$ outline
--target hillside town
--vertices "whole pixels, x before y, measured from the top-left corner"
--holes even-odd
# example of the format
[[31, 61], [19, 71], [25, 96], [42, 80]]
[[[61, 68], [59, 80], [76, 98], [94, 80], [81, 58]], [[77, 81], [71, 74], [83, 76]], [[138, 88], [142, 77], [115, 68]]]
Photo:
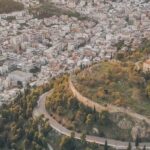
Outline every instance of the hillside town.
[[47, 18], [39, 19], [35, 17], [29, 12], [28, 7], [36, 5], [40, 5], [39, 2], [32, 0], [17, 0], [25, 4], [25, 9], [22, 11], [5, 14], [0, 14], [0, 104], [13, 100], [21, 90], [29, 84], [31, 86], [37, 86], [47, 82], [51, 78], [65, 72], [69, 72], [83, 65], [88, 65], [94, 62], [98, 62], [102, 59], [110, 59], [118, 49], [118, 44], [120, 50], [124, 51], [137, 49], [143, 38], [150, 39], [150, 1], [142, 0], [98, 0], [88, 1], [84, 0], [80, 1], [72, 0], [53, 0], [56, 5], [75, 10], [81, 14], [85, 15], [92, 19], [81, 20], [77, 18], [64, 15], [58, 16], [54, 16]]

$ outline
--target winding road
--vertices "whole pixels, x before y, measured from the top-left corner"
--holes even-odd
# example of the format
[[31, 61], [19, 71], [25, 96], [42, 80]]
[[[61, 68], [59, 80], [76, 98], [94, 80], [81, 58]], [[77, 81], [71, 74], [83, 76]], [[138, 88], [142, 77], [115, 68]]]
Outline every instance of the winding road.
[[[50, 95], [51, 93], [52, 95], [53, 90], [50, 91], [45, 93], [39, 97], [38, 104], [35, 108], [33, 112], [33, 117], [39, 116], [43, 114], [49, 121], [50, 126], [58, 132], [64, 135], [69, 136], [71, 135], [72, 131], [67, 129], [67, 128], [64, 127], [49, 115], [49, 114], [46, 110], [45, 105], [46, 97]], [[122, 149], [127, 149], [128, 143], [129, 142], [124, 142], [117, 140], [102, 138], [100, 137], [87, 135], [86, 137], [86, 141], [88, 142], [95, 143], [102, 145], [104, 145], [106, 140], [107, 140], [109, 146], [114, 147], [114, 148], [124, 150]], [[140, 147], [143, 148], [145, 144], [146, 146], [146, 148], [147, 150], [150, 149], [150, 143], [140, 143]], [[76, 139], [80, 139], [81, 135], [81, 133], [79, 133], [75, 132], [75, 137]], [[132, 144], [132, 149], [135, 149], [135, 145], [134, 143], [130, 143]]]

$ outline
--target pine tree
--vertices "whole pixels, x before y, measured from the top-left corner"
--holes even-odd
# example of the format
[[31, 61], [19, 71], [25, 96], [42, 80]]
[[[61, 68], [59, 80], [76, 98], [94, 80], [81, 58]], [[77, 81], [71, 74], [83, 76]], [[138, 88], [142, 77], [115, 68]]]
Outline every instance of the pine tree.
[[139, 145], [140, 139], [139, 141], [139, 136], [137, 135], [135, 142], [135, 146], [138, 147]]
[[144, 144], [143, 150], [146, 150], [146, 146]]
[[96, 113], [96, 109], [94, 105], [93, 113], [95, 114]]
[[132, 149], [131, 142], [129, 142], [127, 150], [131, 150]]
[[105, 141], [104, 150], [108, 150], [108, 147], [107, 140]]

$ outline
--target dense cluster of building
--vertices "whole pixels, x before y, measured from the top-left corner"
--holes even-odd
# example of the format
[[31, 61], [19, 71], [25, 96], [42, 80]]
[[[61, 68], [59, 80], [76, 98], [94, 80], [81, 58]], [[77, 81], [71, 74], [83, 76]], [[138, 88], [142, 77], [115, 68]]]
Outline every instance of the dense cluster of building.
[[[10, 14], [0, 14], [0, 102], [8, 101], [15, 97], [20, 90], [28, 84], [32, 86], [42, 84], [48, 81], [49, 78], [56, 76], [64, 72], [69, 72], [76, 68], [80, 67], [82, 65], [87, 65], [93, 62], [99, 61], [104, 58], [110, 59], [118, 49], [117, 44], [121, 50], [133, 50], [137, 48], [140, 43], [142, 38], [150, 38], [150, 14], [149, 10], [150, 6], [150, 2], [146, 2], [143, 0], [114, 0], [116, 1], [98, 0], [89, 1], [83, 0], [79, 1], [71, 0], [66, 1], [58, 0], [54, 2], [59, 4], [59, 8], [62, 5], [74, 9], [82, 14], [89, 16], [92, 19], [80, 20], [74, 17], [68, 17], [67, 15], [57, 16], [53, 16], [49, 18], [39, 19], [33, 17], [28, 11], [28, 9], [18, 12], [14, 12]], [[24, 3], [28, 8], [32, 4], [39, 4], [38, 2], [31, 0], [18, 0]]]

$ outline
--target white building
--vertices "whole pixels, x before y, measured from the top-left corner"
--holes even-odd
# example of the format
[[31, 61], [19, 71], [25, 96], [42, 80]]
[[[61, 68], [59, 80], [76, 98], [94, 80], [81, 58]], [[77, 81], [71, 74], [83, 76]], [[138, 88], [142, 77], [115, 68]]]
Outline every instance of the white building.
[[18, 82], [22, 83], [23, 86], [26, 86], [28, 82], [29, 83], [31, 80], [32, 82], [33, 75], [30, 73], [28, 73], [20, 71], [14, 71], [12, 72], [8, 75], [8, 79], [11, 83], [12, 86], [18, 86]]

